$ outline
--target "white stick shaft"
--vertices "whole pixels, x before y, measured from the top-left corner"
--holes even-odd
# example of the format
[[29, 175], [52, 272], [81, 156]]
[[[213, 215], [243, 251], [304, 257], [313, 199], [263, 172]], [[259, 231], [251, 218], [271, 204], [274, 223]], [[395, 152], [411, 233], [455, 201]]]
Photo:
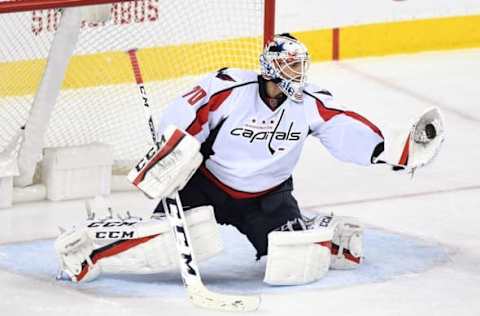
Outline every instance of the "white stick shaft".
[[157, 143], [157, 139], [155, 126], [150, 105], [144, 84], [143, 77], [141, 71], [140, 65], [138, 60], [136, 51], [137, 50], [133, 49], [128, 52], [132, 68], [135, 78], [140, 94], [144, 108], [144, 114], [148, 124], [152, 139], [154, 145]]

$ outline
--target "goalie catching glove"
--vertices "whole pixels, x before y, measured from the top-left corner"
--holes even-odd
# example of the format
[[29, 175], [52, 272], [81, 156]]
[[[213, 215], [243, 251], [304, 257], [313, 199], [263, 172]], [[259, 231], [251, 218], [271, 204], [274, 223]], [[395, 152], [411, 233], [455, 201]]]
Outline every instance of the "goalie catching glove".
[[433, 161], [439, 152], [444, 139], [444, 123], [443, 118], [439, 109], [435, 107], [431, 107], [424, 111], [420, 117], [415, 121], [409, 130], [398, 130], [386, 131], [383, 151], [377, 155], [374, 154], [373, 163], [386, 163], [394, 167], [394, 171], [403, 169], [412, 170], [426, 165]]
[[201, 163], [203, 158], [200, 152], [200, 144], [194, 137], [172, 125], [166, 128], [164, 132], [160, 137], [160, 141], [151, 148], [137, 165], [132, 169], [128, 175], [128, 180], [141, 190], [150, 198], [164, 198], [170, 196], [184, 187]]

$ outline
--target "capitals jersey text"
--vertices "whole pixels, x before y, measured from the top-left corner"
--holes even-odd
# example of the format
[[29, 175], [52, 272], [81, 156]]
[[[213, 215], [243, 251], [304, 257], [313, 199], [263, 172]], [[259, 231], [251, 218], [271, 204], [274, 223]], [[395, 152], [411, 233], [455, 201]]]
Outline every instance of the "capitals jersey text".
[[299, 159], [304, 142], [309, 135], [317, 138], [334, 157], [343, 161], [364, 165], [371, 164], [372, 153], [377, 145], [384, 141], [379, 129], [362, 116], [353, 112], [331, 108], [332, 96], [327, 92], [311, 85], [304, 87], [304, 102], [297, 103], [287, 99], [274, 110], [267, 106], [260, 92], [265, 87], [264, 79], [254, 72], [232, 69], [223, 69], [207, 76], [194, 87], [168, 105], [159, 120], [159, 134], [168, 124], [173, 124], [197, 138], [202, 144], [202, 153], [205, 159], [202, 172], [231, 195], [241, 198], [257, 195], [276, 187], [290, 177]]

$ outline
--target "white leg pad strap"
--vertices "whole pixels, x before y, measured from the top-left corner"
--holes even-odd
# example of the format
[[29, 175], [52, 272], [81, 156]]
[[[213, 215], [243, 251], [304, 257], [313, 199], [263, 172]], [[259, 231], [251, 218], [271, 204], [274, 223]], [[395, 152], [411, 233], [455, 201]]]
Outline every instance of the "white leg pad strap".
[[331, 258], [331, 242], [333, 235], [333, 230], [324, 228], [301, 231], [275, 231], [268, 234], [268, 250], [267, 263], [264, 282], [273, 285], [294, 285], [310, 283], [323, 277], [329, 269]]

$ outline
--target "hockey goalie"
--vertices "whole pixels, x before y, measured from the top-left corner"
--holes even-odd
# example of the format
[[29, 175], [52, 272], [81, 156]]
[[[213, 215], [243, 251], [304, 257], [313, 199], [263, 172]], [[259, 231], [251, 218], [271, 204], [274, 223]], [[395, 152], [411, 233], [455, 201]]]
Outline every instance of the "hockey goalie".
[[[441, 113], [437, 108], [427, 109], [401, 130], [390, 131], [382, 130], [360, 114], [336, 107], [331, 93], [308, 82], [309, 55], [306, 47], [290, 34], [279, 34], [267, 45], [260, 56], [261, 73], [225, 68], [208, 75], [194, 87], [169, 104], [157, 121], [157, 143], [133, 169], [128, 176], [129, 180], [149, 197], [163, 199], [178, 192], [183, 204], [192, 236], [194, 251], [201, 260], [216, 255], [222, 248], [217, 224], [232, 225], [247, 238], [256, 251], [257, 258], [267, 256], [265, 283], [277, 285], [305, 284], [321, 279], [329, 269], [352, 269], [362, 263], [362, 242], [363, 226], [355, 218], [326, 215], [307, 218], [301, 211], [293, 194], [292, 174], [307, 137], [315, 137], [336, 158], [342, 161], [365, 166], [383, 164], [390, 165], [394, 170], [413, 171], [430, 163], [436, 156], [444, 139], [444, 125]], [[110, 219], [98, 222], [92, 221], [72, 232], [66, 232], [57, 239], [56, 246], [63, 271], [76, 281], [94, 279], [100, 272], [129, 273], [157, 272], [174, 266], [175, 258], [171, 231], [162, 214], [166, 211], [160, 202], [150, 220]], [[311, 174], [318, 178], [322, 174]]]

